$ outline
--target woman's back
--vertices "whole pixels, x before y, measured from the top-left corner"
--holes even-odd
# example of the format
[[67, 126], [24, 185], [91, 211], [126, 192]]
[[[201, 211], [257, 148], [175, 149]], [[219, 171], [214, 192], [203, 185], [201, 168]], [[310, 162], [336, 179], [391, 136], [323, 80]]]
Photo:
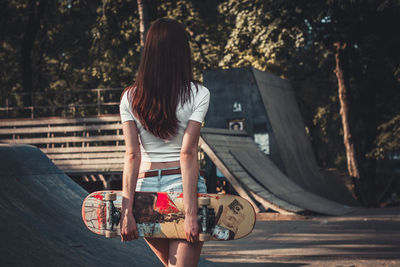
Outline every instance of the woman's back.
[[120, 109], [121, 119], [122, 123], [126, 121], [133, 120], [137, 126], [140, 137], [141, 151], [142, 161], [147, 162], [163, 162], [178, 161], [180, 158], [180, 153], [182, 145], [182, 138], [188, 122], [190, 120], [196, 121], [202, 123], [208, 109], [210, 94], [207, 88], [199, 84], [191, 83], [191, 99], [182, 105], [179, 103], [176, 109], [176, 115], [179, 122], [178, 125], [177, 134], [170, 139], [162, 139], [153, 135], [153, 134], [146, 130], [140, 122], [135, 116], [133, 110], [132, 112], [130, 97], [128, 96], [130, 91], [126, 91], [123, 95], [121, 100]]

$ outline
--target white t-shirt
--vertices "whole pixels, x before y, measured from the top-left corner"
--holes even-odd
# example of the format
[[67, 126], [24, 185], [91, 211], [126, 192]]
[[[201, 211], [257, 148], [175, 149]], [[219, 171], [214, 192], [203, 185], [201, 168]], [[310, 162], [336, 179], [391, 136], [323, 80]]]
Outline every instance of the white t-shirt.
[[121, 100], [120, 107], [120, 114], [122, 123], [126, 121], [133, 120], [138, 128], [140, 139], [140, 146], [142, 158], [142, 161], [149, 162], [167, 162], [180, 160], [180, 154], [182, 143], [183, 135], [189, 120], [197, 121], [201, 123], [203, 121], [208, 109], [210, 96], [209, 90], [205, 87], [199, 84], [197, 84], [198, 91], [192, 82], [191, 86], [192, 94], [191, 100], [186, 102], [183, 106], [179, 103], [176, 112], [179, 122], [177, 135], [172, 140], [164, 140], [157, 137], [145, 130], [138, 119], [133, 114], [131, 106], [127, 96], [127, 92], [125, 92]]

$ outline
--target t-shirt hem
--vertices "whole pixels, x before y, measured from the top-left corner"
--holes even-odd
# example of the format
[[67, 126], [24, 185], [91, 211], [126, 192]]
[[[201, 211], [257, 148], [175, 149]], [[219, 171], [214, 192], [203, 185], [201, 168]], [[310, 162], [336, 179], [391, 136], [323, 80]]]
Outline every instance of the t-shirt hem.
[[136, 121], [132, 118], [124, 118], [126, 119], [121, 119], [121, 123], [123, 123], [127, 121]]
[[178, 161], [181, 159], [179, 158], [170, 159], [160, 158], [155, 159], [153, 158], [143, 158], [143, 155], [141, 161], [144, 162], [169, 162]]
[[197, 122], [202, 123], [203, 121], [203, 119], [195, 118], [189, 118], [188, 120], [196, 121]]

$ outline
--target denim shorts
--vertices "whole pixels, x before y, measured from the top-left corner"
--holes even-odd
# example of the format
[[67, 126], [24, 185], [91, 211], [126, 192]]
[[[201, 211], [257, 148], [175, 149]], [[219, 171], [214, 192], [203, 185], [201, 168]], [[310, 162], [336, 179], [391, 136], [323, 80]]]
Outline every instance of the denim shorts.
[[[183, 192], [182, 175], [180, 174], [174, 174], [170, 175], [164, 175], [142, 178], [138, 178], [136, 186], [136, 191], [147, 192]], [[199, 176], [197, 185], [197, 189], [198, 193], [206, 193], [207, 190], [204, 178], [201, 176]]]

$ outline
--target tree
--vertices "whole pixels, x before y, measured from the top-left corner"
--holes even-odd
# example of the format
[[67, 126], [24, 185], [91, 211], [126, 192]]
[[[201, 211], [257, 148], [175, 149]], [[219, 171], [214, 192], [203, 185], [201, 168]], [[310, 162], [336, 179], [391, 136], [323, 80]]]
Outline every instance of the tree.
[[137, 0], [138, 9], [140, 25], [140, 45], [143, 49], [145, 43], [146, 35], [147, 31], [149, 27], [148, 13], [147, 9], [147, 4], [146, 0]]
[[[395, 79], [394, 71], [397, 63], [389, 58], [398, 58], [397, 48], [400, 43], [398, 39], [388, 32], [391, 26], [397, 21], [396, 14], [399, 10], [399, 5], [391, 1], [330, 1], [326, 17], [332, 20], [328, 27], [320, 33], [320, 39], [328, 47], [335, 47], [336, 73], [341, 105], [341, 113], [346, 151], [348, 163], [348, 172], [356, 181], [356, 192], [360, 200], [367, 205], [376, 205], [376, 179], [375, 175], [376, 167], [376, 160], [366, 157], [373, 148], [378, 126], [382, 120], [380, 106], [384, 106], [388, 103], [376, 101], [396, 87], [388, 86], [388, 81]], [[329, 39], [322, 35], [327, 32], [331, 33]]]

